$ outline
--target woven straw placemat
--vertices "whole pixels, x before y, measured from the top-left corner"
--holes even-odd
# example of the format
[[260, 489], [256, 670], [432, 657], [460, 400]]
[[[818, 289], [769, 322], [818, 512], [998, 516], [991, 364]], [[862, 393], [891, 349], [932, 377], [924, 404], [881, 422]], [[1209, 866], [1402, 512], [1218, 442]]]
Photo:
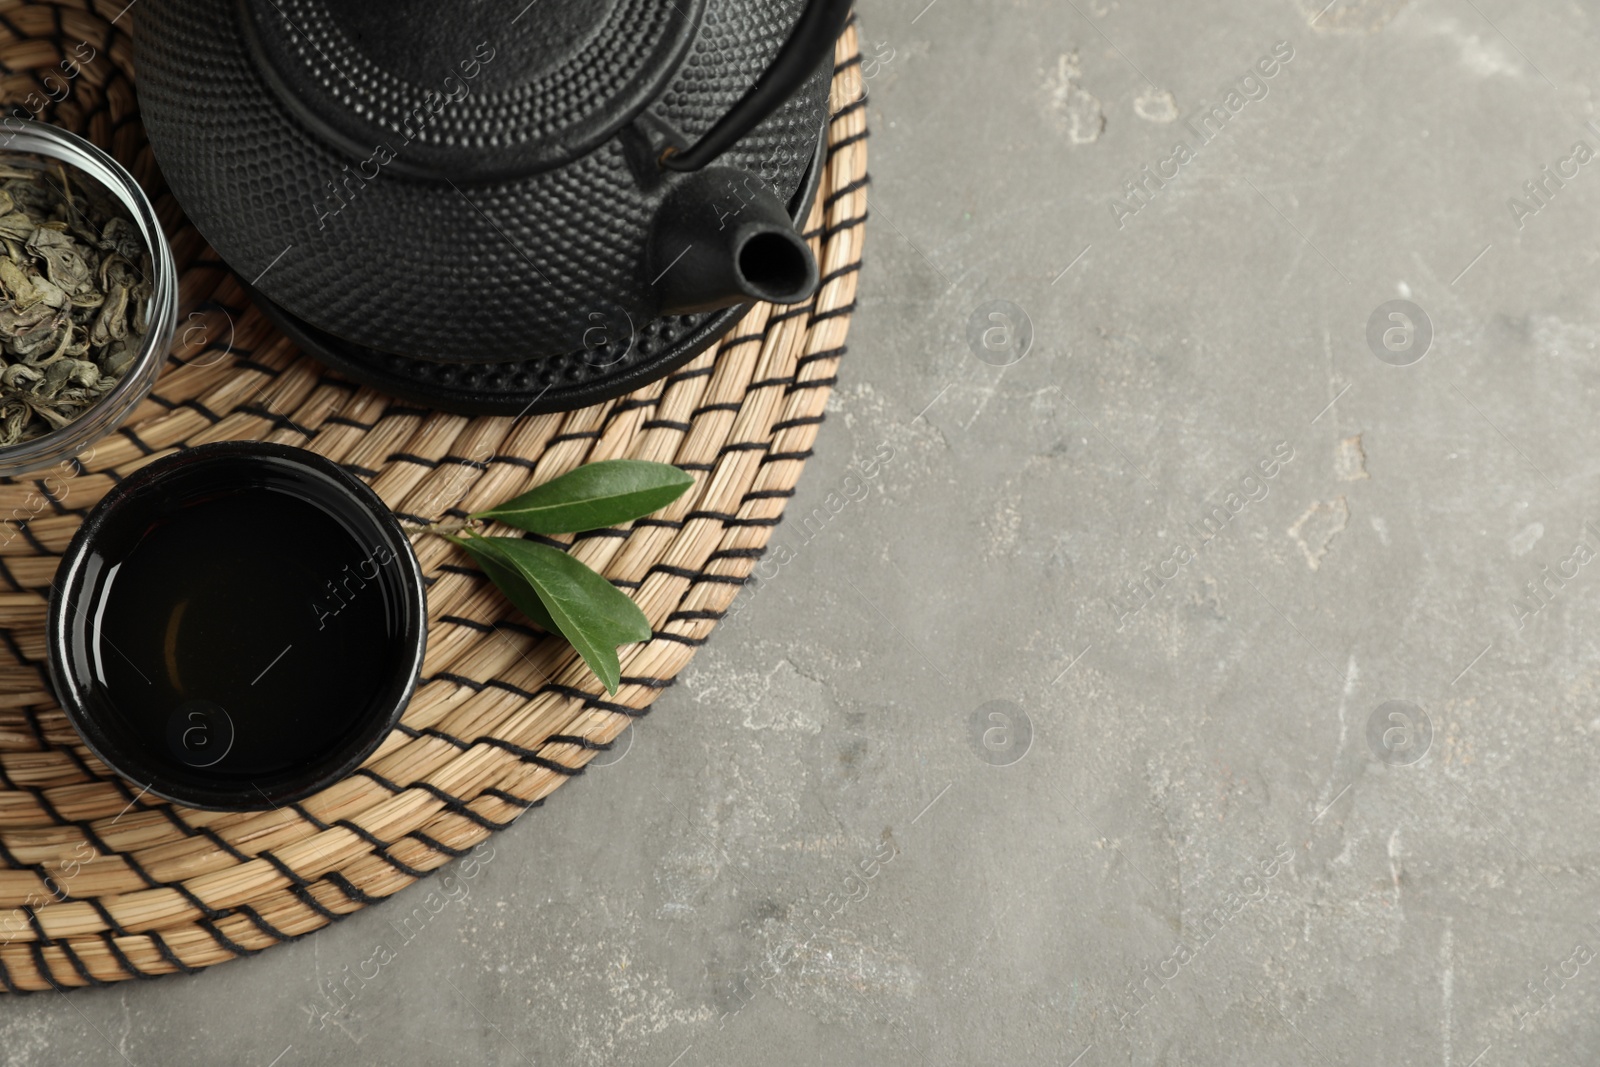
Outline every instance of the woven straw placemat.
[[[568, 413], [526, 418], [447, 416], [400, 404], [327, 373], [272, 330], [170, 198], [149, 151], [135, 106], [126, 2], [0, 3], [0, 94], [8, 114], [29, 114], [77, 131], [115, 154], [151, 193], [177, 254], [183, 293], [178, 341], [152, 398], [76, 468], [0, 485], [0, 658], [0, 987], [11, 993], [93, 985], [199, 969], [300, 937], [408, 886], [539, 803], [648, 708], [705, 641], [761, 554], [809, 454], [843, 349], [857, 282], [866, 209], [865, 113], [854, 25], [839, 41], [827, 169], [807, 228], [824, 281], [812, 304], [784, 309], [757, 305], [720, 345], [666, 378], [619, 400]], [[255, 815], [196, 812], [145, 796], [88, 755], [50, 695], [45, 664], [45, 598], [59, 557], [85, 513], [114, 482], [154, 455], [218, 439], [262, 439], [309, 447], [360, 475], [401, 515], [432, 519], [484, 507], [587, 461], [627, 456], [674, 463], [695, 475], [695, 488], [657, 517], [579, 537], [571, 551], [632, 595], [655, 627], [652, 641], [624, 649], [622, 689], [610, 699], [568, 646], [527, 626], [452, 545], [432, 536], [417, 543], [429, 587], [430, 636], [421, 685], [399, 728], [355, 775], [302, 803]]]

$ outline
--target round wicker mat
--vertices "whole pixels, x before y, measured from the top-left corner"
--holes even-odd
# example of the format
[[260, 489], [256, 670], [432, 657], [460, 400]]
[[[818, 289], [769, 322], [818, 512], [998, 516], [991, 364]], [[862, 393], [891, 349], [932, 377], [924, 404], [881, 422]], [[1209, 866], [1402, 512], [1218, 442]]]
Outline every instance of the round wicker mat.
[[[812, 304], [783, 310], [757, 305], [716, 349], [633, 395], [575, 412], [527, 418], [445, 416], [398, 403], [327, 373], [271, 329], [169, 197], [148, 149], [135, 106], [126, 2], [0, 3], [0, 100], [106, 146], [152, 193], [178, 257], [184, 297], [179, 339], [153, 397], [75, 469], [0, 484], [0, 672], [0, 988], [13, 993], [100, 984], [203, 968], [304, 935], [406, 887], [538, 804], [646, 710], [706, 640], [760, 555], [808, 456], [843, 349], [855, 292], [866, 210], [866, 130], [854, 26], [839, 43], [828, 165], [808, 227], [825, 282]], [[696, 475], [696, 487], [656, 518], [579, 537], [571, 551], [634, 596], [656, 629], [652, 641], [624, 649], [622, 689], [610, 700], [568, 646], [527, 626], [449, 543], [427, 536], [417, 546], [429, 583], [430, 635], [422, 683], [399, 728], [357, 774], [300, 804], [258, 814], [204, 813], [164, 804], [118, 778], [86, 752], [50, 695], [44, 663], [46, 595], [59, 557], [84, 514], [110, 485], [150, 457], [202, 442], [253, 437], [309, 447], [364, 477], [399, 514], [434, 520], [488, 505], [590, 460], [627, 456], [674, 463]]]

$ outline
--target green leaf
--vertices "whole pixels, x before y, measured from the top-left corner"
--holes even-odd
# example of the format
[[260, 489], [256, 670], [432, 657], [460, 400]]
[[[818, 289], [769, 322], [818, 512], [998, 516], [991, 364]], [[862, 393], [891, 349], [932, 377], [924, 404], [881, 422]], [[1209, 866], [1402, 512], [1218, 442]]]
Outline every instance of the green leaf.
[[693, 484], [693, 476], [671, 465], [645, 461], [620, 459], [589, 463], [493, 508], [472, 514], [471, 518], [495, 520], [527, 531], [547, 535], [582, 532], [620, 524], [651, 514], [675, 500]]
[[[555, 630], [567, 639], [612, 695], [620, 685], [620, 661], [615, 649], [622, 645], [648, 640], [653, 632], [639, 606], [606, 579], [569, 554], [547, 546], [516, 538], [474, 536], [464, 542], [476, 559], [490, 558], [514, 575], [533, 590], [554, 625]], [[485, 570], [493, 582], [496, 576]]]
[[560, 634], [558, 628], [539, 598], [536, 590], [515, 568], [505, 563], [491, 551], [479, 547], [480, 539], [466, 539], [452, 536], [447, 538], [468, 552], [486, 576], [512, 603], [525, 617], [550, 634]]

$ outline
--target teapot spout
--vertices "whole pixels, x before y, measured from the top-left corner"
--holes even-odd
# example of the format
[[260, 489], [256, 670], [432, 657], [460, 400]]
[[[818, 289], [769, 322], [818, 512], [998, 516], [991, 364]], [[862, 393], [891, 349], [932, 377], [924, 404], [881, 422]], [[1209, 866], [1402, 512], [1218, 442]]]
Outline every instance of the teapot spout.
[[818, 287], [818, 269], [813, 253], [794, 226], [785, 208], [764, 181], [732, 168], [707, 168], [680, 179], [659, 209], [652, 234], [647, 265], [663, 314], [695, 314], [756, 300], [792, 305], [809, 299]]

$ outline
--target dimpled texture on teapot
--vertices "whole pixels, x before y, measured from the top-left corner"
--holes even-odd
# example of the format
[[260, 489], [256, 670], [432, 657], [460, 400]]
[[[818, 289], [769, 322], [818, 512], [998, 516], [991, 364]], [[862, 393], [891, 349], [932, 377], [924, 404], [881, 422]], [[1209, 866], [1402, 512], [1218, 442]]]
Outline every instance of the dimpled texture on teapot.
[[[515, 180], [459, 186], [389, 178], [362, 179], [348, 158], [306, 133], [262, 80], [236, 31], [234, 6], [202, 0], [144, 0], [138, 10], [141, 107], [164, 174], [189, 216], [230, 266], [285, 310], [338, 336], [406, 357], [471, 363], [548, 358], [555, 378], [574, 382], [606, 372], [582, 360], [583, 339], [594, 311], [614, 312], [619, 295], [642, 304], [621, 307], [638, 325], [652, 316], [643, 264], [655, 202], [640, 191], [617, 139], [565, 166]], [[649, 112], [693, 141], [726, 112], [778, 51], [801, 7], [799, 0], [708, 0], [699, 33], [686, 58]], [[771, 176], [780, 200], [792, 196], [811, 161], [826, 112], [826, 69], [718, 162]]]

